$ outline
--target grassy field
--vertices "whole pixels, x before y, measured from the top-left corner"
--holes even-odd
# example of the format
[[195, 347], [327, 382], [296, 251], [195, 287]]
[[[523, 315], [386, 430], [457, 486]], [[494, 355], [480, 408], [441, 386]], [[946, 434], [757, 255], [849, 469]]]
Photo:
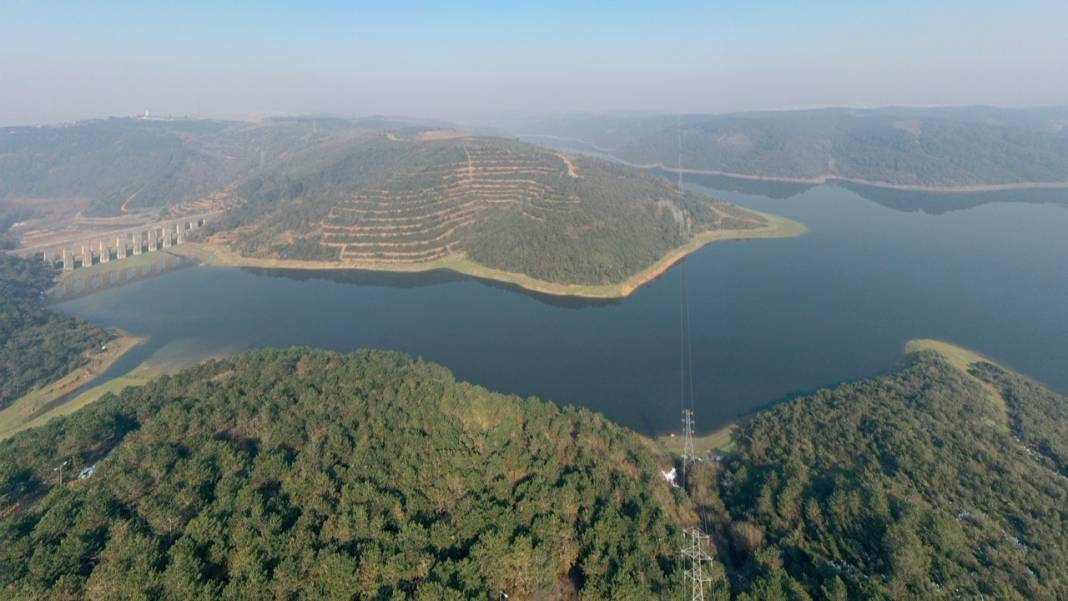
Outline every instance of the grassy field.
[[69, 414], [95, 401], [108, 392], [117, 394], [129, 386], [137, 386], [145, 384], [162, 373], [156, 368], [147, 364], [142, 364], [130, 372], [86, 391], [62, 405], [34, 417], [11, 432], [0, 432], [0, 439], [6, 438], [22, 430], [39, 426], [56, 417]]
[[[694, 438], [694, 449], [696, 454], [700, 456], [709, 456], [713, 454], [723, 454], [730, 453], [734, 446], [732, 435], [736, 427], [735, 423], [730, 423], [708, 434]], [[683, 438], [678, 434], [661, 435], [654, 440], [657, 447], [673, 455], [681, 455], [683, 448]]]
[[684, 245], [674, 250], [650, 267], [618, 284], [606, 285], [578, 285], [554, 283], [511, 272], [486, 267], [468, 259], [462, 254], [454, 254], [438, 260], [416, 263], [384, 264], [380, 262], [361, 263], [357, 262], [327, 262], [244, 257], [228, 247], [219, 244], [191, 243], [172, 248], [171, 252], [193, 258], [210, 265], [319, 270], [355, 269], [400, 272], [417, 272], [446, 269], [470, 276], [509, 283], [534, 292], [559, 296], [609, 299], [626, 297], [642, 286], [654, 280], [687, 255], [713, 242], [727, 240], [784, 238], [802, 235], [808, 230], [803, 224], [778, 216], [759, 213], [769, 221], [765, 227], [742, 230], [719, 230], [701, 233]]
[[92, 354], [88, 365], [73, 371], [57, 381], [22, 396], [9, 406], [0, 411], [0, 439], [6, 438], [21, 430], [38, 425], [56, 415], [68, 413], [90, 401], [84, 401], [73, 409], [69, 408], [85, 396], [81, 395], [67, 403], [57, 406], [55, 402], [72, 391], [90, 382], [102, 373], [127, 352], [143, 341], [143, 339], [126, 335], [121, 335], [107, 344], [107, 351]]

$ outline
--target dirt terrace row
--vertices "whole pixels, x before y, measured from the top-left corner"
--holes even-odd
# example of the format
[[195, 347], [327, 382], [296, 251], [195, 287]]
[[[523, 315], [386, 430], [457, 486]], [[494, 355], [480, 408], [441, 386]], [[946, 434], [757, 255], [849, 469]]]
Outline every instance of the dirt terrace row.
[[548, 160], [542, 155], [501, 152], [499, 148], [463, 145], [464, 156], [443, 166], [434, 167], [388, 184], [381, 189], [357, 194], [343, 204], [332, 209], [321, 223], [323, 246], [339, 248], [342, 260], [403, 263], [436, 260], [460, 248], [463, 231], [478, 222], [481, 212], [496, 210], [503, 206], [515, 206], [525, 218], [543, 221], [548, 213], [568, 210], [580, 202], [578, 197], [561, 195], [546, 178], [567, 176], [566, 164]]

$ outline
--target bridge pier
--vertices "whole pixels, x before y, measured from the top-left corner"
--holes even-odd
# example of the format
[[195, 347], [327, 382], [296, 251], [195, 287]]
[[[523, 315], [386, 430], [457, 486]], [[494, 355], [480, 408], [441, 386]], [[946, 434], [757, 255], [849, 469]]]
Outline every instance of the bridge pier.
[[[41, 261], [54, 267], [61, 266], [64, 271], [72, 271], [76, 269], [93, 266], [95, 257], [99, 257], [97, 263], [105, 263], [188, 243], [193, 230], [199, 229], [207, 225], [208, 219], [214, 217], [215, 213], [205, 216], [172, 218], [171, 221], [147, 225], [100, 234], [101, 237], [70, 240], [50, 246], [38, 247], [39, 250], [24, 249], [13, 253], [36, 261], [39, 255]], [[110, 243], [110, 236], [114, 236], [114, 247]], [[111, 254], [111, 248], [115, 249], [114, 259]]]

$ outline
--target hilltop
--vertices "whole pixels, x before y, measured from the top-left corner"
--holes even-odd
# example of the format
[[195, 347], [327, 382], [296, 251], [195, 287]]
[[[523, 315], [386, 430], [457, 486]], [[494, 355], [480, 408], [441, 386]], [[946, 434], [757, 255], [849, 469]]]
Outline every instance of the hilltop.
[[575, 115], [512, 127], [521, 133], [569, 138], [590, 144], [592, 148], [629, 163], [710, 174], [811, 184], [836, 181], [921, 191], [973, 191], [1068, 185], [1068, 108], [1010, 109], [962, 107], [933, 109], [899, 108], [871, 109], [831, 109], [715, 115], [653, 115], [641, 116]]

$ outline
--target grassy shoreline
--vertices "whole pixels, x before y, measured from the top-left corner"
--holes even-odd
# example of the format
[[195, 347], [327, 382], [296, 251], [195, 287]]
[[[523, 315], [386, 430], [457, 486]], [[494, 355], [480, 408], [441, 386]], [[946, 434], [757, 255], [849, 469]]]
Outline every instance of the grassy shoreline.
[[[733, 421], [709, 433], [694, 437], [694, 452], [700, 456], [709, 457], [714, 454], [726, 454], [731, 452], [734, 447], [732, 436], [737, 426], [737, 422]], [[654, 444], [656, 448], [674, 456], [681, 455], [683, 448], [683, 440], [681, 436], [675, 433], [670, 433], [647, 439]]]
[[486, 267], [471, 260], [462, 254], [451, 255], [438, 260], [421, 263], [398, 264], [310, 261], [244, 257], [226, 246], [206, 243], [190, 243], [170, 248], [171, 252], [196, 259], [204, 264], [223, 266], [315, 270], [358, 270], [414, 273], [444, 269], [471, 276], [511, 284], [533, 292], [557, 296], [599, 299], [615, 299], [624, 298], [661, 275], [686, 256], [713, 242], [727, 240], [769, 239], [799, 236], [808, 231], [801, 223], [779, 216], [753, 211], [767, 219], [769, 223], [764, 227], [745, 230], [719, 230], [700, 233], [685, 244], [673, 250], [649, 267], [620, 283], [605, 285], [561, 284], [538, 279], [523, 274]]
[[68, 402], [57, 406], [52, 406], [56, 401], [75, 390], [91, 382], [132, 349], [143, 342], [143, 338], [135, 337], [120, 332], [119, 337], [107, 343], [107, 350], [91, 356], [88, 364], [73, 371], [56, 381], [28, 393], [0, 411], [0, 440], [9, 437], [22, 430], [42, 424], [53, 417], [71, 412], [86, 403], [72, 407], [84, 394]]

